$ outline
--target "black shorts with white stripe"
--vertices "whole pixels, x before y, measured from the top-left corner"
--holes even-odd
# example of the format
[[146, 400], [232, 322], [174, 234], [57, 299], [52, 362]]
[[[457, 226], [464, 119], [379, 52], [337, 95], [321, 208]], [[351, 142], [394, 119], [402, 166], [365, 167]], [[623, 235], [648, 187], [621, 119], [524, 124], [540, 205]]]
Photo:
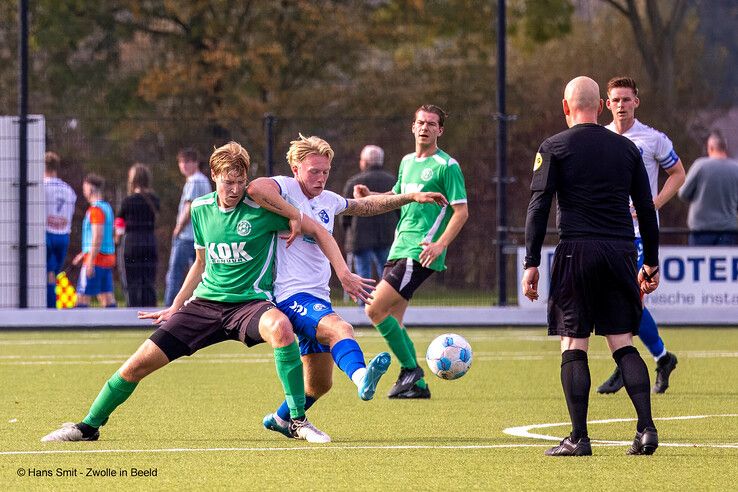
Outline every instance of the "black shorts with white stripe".
[[388, 283], [405, 299], [409, 301], [418, 287], [435, 271], [424, 267], [420, 263], [410, 258], [389, 260], [384, 267], [382, 278]]

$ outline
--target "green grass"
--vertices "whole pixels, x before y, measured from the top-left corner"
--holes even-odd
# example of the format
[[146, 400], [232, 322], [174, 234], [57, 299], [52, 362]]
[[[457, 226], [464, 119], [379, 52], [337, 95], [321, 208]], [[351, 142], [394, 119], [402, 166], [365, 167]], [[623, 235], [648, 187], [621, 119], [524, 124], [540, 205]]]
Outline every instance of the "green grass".
[[[312, 445], [263, 430], [260, 419], [281, 400], [270, 349], [263, 345], [249, 350], [234, 342], [217, 345], [165, 368], [145, 380], [102, 430], [100, 442], [42, 444], [38, 439], [64, 422], [81, 420], [103, 383], [148, 334], [142, 331], [58, 332], [0, 332], [0, 436], [0, 482], [5, 490], [162, 490], [429, 490], [433, 489], [524, 490], [674, 490], [730, 490], [738, 483], [738, 416], [657, 421], [662, 445], [653, 457], [625, 456], [626, 445], [609, 446], [594, 443], [591, 458], [548, 458], [542, 453], [552, 442], [503, 434], [507, 427], [569, 421], [560, 386], [558, 342], [544, 336], [544, 329], [462, 329], [474, 348], [474, 363], [468, 375], [457, 381], [428, 380], [434, 397], [428, 401], [391, 401], [384, 397], [398, 372], [395, 361], [373, 402], [360, 402], [355, 388], [342, 373], [335, 373], [333, 390], [309, 412], [312, 421], [334, 438], [329, 445]], [[655, 417], [738, 414], [738, 329], [666, 329], [661, 332], [670, 349], [680, 356], [668, 393], [652, 398]], [[590, 421], [635, 416], [625, 392], [603, 397], [592, 391], [589, 417]], [[610, 374], [613, 364], [601, 337], [593, 338], [589, 361], [594, 387]], [[589, 425], [592, 439], [628, 441], [634, 436], [634, 421]], [[86, 469], [126, 469], [156, 469], [156, 477], [82, 477]], [[358, 338], [368, 356], [386, 348], [373, 331], [360, 330]], [[77, 470], [78, 477], [18, 477], [18, 470]], [[434, 336], [449, 329], [410, 330], [417, 348], [422, 352]], [[568, 433], [568, 425], [532, 431], [560, 437]], [[524, 447], [492, 447], [505, 445], [528, 445]]]

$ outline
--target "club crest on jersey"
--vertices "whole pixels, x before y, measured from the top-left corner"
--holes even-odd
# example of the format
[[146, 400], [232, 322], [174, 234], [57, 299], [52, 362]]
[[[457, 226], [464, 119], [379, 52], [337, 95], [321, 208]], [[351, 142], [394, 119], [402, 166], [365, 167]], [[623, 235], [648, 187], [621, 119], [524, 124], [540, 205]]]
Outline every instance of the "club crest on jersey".
[[318, 214], [318, 216], [322, 222], [326, 224], [329, 222], [330, 218], [326, 210], [322, 209]]
[[432, 168], [425, 168], [421, 173], [421, 178], [423, 181], [427, 181], [431, 179], [433, 176], [433, 172]]
[[245, 220], [241, 220], [237, 225], [237, 232], [239, 236], [248, 236], [251, 231], [252, 226], [251, 225], [249, 221]]
[[541, 154], [537, 152], [534, 163], [533, 171], [537, 171], [541, 166], [543, 162], [543, 158]]
[[249, 261], [253, 259], [245, 250], [246, 241], [237, 243], [233, 242], [231, 243], [208, 243], [207, 248], [208, 256], [212, 263], [240, 263]]

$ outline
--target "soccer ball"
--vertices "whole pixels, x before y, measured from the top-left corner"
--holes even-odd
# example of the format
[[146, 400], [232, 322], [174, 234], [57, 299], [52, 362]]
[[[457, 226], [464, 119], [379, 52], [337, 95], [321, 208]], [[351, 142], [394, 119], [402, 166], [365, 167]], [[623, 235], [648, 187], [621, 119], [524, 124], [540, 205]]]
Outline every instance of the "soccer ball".
[[439, 336], [432, 341], [427, 350], [426, 355], [426, 360], [429, 367], [430, 371], [440, 378], [450, 380], [457, 379], [466, 374], [470, 367], [472, 362], [472, 349], [468, 342], [460, 335], [451, 333], [447, 333]]

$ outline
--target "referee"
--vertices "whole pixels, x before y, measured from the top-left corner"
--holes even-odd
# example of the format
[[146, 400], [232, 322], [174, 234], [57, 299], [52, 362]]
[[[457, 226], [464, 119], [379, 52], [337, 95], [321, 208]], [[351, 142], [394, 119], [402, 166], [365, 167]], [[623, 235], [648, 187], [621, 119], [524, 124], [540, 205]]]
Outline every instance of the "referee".
[[[536, 156], [531, 187], [532, 194], [526, 217], [526, 253], [522, 283], [524, 295], [534, 302], [538, 296], [540, 254], [553, 197], [558, 199], [557, 219], [560, 239], [553, 259], [548, 310], [548, 334], [560, 336], [562, 357], [561, 380], [572, 424], [572, 433], [558, 445], [546, 451], [548, 456], [583, 456], [592, 454], [586, 423], [591, 382], [587, 354], [590, 333], [605, 336], [616, 363], [622, 372], [626, 389], [637, 413], [637, 433], [628, 454], [652, 454], [658, 446], [658, 438], [651, 412], [649, 373], [645, 364], [632, 342], [632, 337], [637, 334], [642, 312], [640, 292], [651, 293], [658, 285], [658, 227], [647, 174], [637, 147], [627, 139], [597, 124], [597, 116], [604, 109], [597, 82], [581, 75], [569, 82], [564, 90], [563, 109], [569, 129], [549, 138], [542, 143]], [[629, 196], [633, 202], [640, 225], [644, 250], [644, 266], [636, 277], [636, 256], [633, 223], [629, 208]]]

